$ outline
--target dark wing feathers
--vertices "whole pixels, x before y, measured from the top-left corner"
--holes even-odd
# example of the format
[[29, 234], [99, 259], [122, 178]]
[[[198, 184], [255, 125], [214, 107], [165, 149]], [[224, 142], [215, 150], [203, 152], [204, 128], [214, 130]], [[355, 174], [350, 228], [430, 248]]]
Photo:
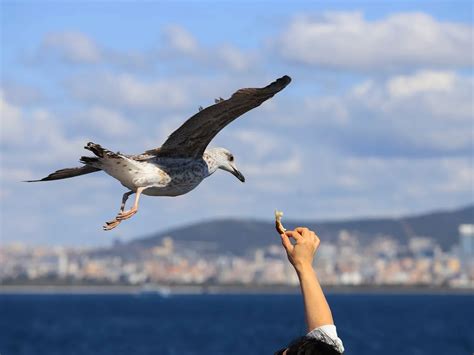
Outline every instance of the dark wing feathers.
[[231, 122], [243, 114], [260, 105], [267, 100], [283, 89], [290, 83], [291, 79], [289, 76], [283, 76], [267, 86], [263, 88], [249, 88], [241, 89], [236, 92], [228, 99], [206, 108], [197, 113], [186, 121], [183, 125], [173, 132], [161, 147], [156, 149], [147, 151], [146, 153], [164, 157], [188, 157], [193, 158], [202, 156], [206, 148], [210, 142], [217, 134], [221, 130]]

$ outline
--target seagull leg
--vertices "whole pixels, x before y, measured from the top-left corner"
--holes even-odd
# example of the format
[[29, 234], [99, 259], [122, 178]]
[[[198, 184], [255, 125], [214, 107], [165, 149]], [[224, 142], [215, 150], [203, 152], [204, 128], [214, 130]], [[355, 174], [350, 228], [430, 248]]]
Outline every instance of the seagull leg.
[[[113, 220], [105, 222], [105, 225], [103, 226], [103, 230], [107, 231], [112, 229], [119, 225], [121, 221], [120, 221], [115, 218]], [[131, 195], [135, 193], [134, 191], [129, 191], [125, 193], [124, 192], [122, 199], [121, 207], [120, 208], [120, 212], [123, 212], [125, 207], [126, 202]]]
[[117, 215], [116, 220], [121, 221], [131, 218], [133, 215], [137, 213], [138, 209], [139, 197], [140, 199], [141, 193], [147, 188], [145, 187], [140, 187], [138, 188], [137, 188], [135, 200], [134, 204], [130, 210], [126, 211], [122, 211]]

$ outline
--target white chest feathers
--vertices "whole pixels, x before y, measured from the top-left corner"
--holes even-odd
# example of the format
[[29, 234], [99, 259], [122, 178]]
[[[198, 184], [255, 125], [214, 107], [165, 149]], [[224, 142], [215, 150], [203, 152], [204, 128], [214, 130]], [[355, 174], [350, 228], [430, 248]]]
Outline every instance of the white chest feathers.
[[118, 180], [126, 187], [134, 191], [139, 187], [148, 187], [142, 192], [146, 195], [157, 196], [175, 196], [187, 193], [199, 185], [201, 181], [212, 173], [209, 171], [208, 166], [204, 160], [176, 159], [164, 158], [147, 161], [136, 161], [126, 158], [119, 161], [112, 161], [104, 167], [104, 171]]

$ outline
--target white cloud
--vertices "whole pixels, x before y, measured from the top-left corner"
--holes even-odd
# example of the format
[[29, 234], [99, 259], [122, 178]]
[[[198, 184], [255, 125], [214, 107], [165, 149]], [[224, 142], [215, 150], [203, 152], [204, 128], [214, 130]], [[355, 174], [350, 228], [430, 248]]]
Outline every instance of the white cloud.
[[23, 164], [27, 163], [31, 163], [35, 165], [42, 164], [69, 162], [74, 161], [78, 154], [78, 151], [83, 145], [86, 140], [80, 137], [66, 137], [64, 130], [60, 126], [56, 117], [49, 110], [42, 108], [37, 108], [29, 110], [25, 110], [20, 107], [15, 106], [6, 101], [1, 95], [0, 97], [0, 104], [2, 116], [2, 123], [0, 129], [3, 143], [7, 143], [3, 150], [8, 151], [14, 147], [13, 154], [6, 154], [2, 163], [10, 166], [20, 156]]
[[9, 169], [2, 169], [1, 174], [1, 176], [2, 184], [7, 183], [17, 183], [23, 180], [27, 177], [32, 176], [33, 173], [32, 170], [25, 167], [9, 167]]
[[327, 120], [329, 115], [333, 123], [343, 126], [347, 124], [350, 118], [349, 117], [350, 114], [347, 107], [341, 105], [340, 98], [336, 96], [325, 96], [327, 97], [322, 97], [316, 100], [312, 98], [306, 98], [304, 104], [305, 108], [312, 113], [312, 121], [323, 120]]
[[302, 159], [298, 154], [294, 154], [287, 158], [280, 159], [276, 160], [268, 161], [263, 160], [257, 163], [252, 164], [246, 163], [240, 164], [243, 168], [247, 174], [257, 177], [264, 177], [268, 178], [273, 176], [286, 177], [294, 177], [300, 174], [303, 167]]
[[346, 93], [339, 96], [321, 97], [307, 97], [300, 111], [301, 121], [320, 132], [318, 138], [326, 143], [334, 144], [345, 151], [355, 154], [374, 156], [403, 156], [417, 158], [424, 156], [464, 155], [468, 154], [472, 145], [472, 123], [474, 108], [472, 97], [474, 93], [474, 83], [472, 78], [445, 71], [420, 71], [409, 75], [398, 75], [385, 79], [365, 81], [355, 85]]
[[107, 108], [96, 106], [89, 109], [81, 114], [85, 122], [87, 122], [89, 126], [99, 131], [102, 135], [113, 137], [121, 137], [133, 135], [135, 133], [135, 129], [131, 122], [128, 121], [120, 112]]
[[2, 93], [9, 102], [15, 105], [32, 105], [36, 104], [44, 99], [45, 97], [42, 91], [35, 87], [11, 80], [8, 80], [2, 83], [3, 92]]
[[47, 109], [39, 108], [32, 111], [28, 116], [28, 121], [29, 129], [34, 133], [28, 133], [28, 139], [25, 139], [23, 143], [18, 146], [18, 149], [23, 150], [28, 149], [30, 152], [26, 161], [30, 160], [41, 164], [69, 164], [72, 162], [76, 162], [82, 148], [87, 140], [86, 138], [77, 136], [67, 137], [63, 129], [59, 124], [59, 120], [50, 112]]
[[132, 49], [122, 50], [115, 49], [110, 47], [105, 44], [99, 43], [93, 38], [82, 32], [65, 31], [63, 32], [55, 32], [49, 33], [44, 36], [40, 45], [36, 50], [33, 59], [47, 64], [48, 68], [53, 64], [65, 64], [69, 66], [86, 65], [93, 65], [112, 66], [129, 70], [148, 71], [152, 70], [157, 57], [155, 50], [144, 50], [140, 51]]
[[[414, 160], [409, 157], [392, 158], [351, 156], [337, 150], [332, 150], [322, 144], [317, 149], [309, 145], [300, 145], [302, 162], [301, 173], [288, 179], [277, 174], [257, 180], [258, 208], [254, 209], [256, 214], [262, 213], [257, 210], [271, 209], [281, 205], [282, 201], [286, 201], [284, 209], [288, 216], [294, 215], [300, 218], [321, 219], [325, 218], [387, 215], [428, 210], [437, 207], [456, 207], [463, 203], [469, 203], [472, 199], [472, 183], [474, 179], [474, 173], [471, 162], [466, 157], [431, 158]], [[249, 179], [249, 184], [253, 183], [253, 179]]]
[[149, 52], [146, 51], [142, 52], [134, 50], [121, 51], [110, 49], [103, 49], [104, 60], [104, 64], [113, 65], [119, 68], [124, 68], [128, 70], [132, 70], [145, 71], [149, 73], [153, 71], [154, 63], [156, 61], [156, 57], [153, 51]]
[[178, 85], [176, 81], [164, 80], [145, 81], [139, 79], [135, 76], [128, 74], [116, 74], [107, 73], [102, 75], [97, 75], [89, 78], [79, 77], [70, 80], [68, 87], [76, 97], [93, 103], [102, 104], [115, 105], [141, 109], [175, 108], [184, 106], [188, 100], [184, 88]]
[[44, 38], [40, 48], [40, 53], [44, 55], [56, 54], [65, 60], [74, 63], [98, 63], [102, 58], [101, 48], [89, 37], [79, 32], [56, 32], [47, 34]]
[[180, 26], [176, 25], [170, 25], [164, 29], [163, 33], [165, 41], [169, 49], [188, 55], [198, 55], [199, 51], [200, 51], [197, 40], [187, 30]]
[[25, 127], [23, 121], [21, 110], [5, 100], [3, 90], [0, 90], [0, 111], [1, 115], [0, 130], [1, 141], [4, 143], [14, 143], [21, 142], [24, 138], [25, 131]]
[[454, 72], [425, 71], [421, 71], [413, 75], [402, 75], [392, 78], [387, 82], [387, 86], [389, 94], [394, 97], [411, 96], [422, 93], [428, 93], [433, 91], [438, 92], [449, 92], [453, 90], [457, 77]]
[[284, 59], [310, 65], [344, 69], [369, 71], [378, 70], [391, 70], [396, 68], [427, 67], [471, 67], [473, 63], [472, 44], [473, 27], [463, 24], [439, 21], [424, 13], [400, 13], [391, 15], [383, 19], [371, 21], [367, 19], [359, 12], [327, 12], [314, 16], [303, 15], [295, 17], [275, 42], [275, 47]]
[[73, 64], [111, 66], [123, 69], [143, 72], [145, 69], [148, 73], [154, 70], [157, 62], [161, 64], [165, 61], [167, 66], [175, 66], [182, 70], [185, 63], [195, 72], [198, 65], [199, 69], [217, 68], [238, 72], [244, 72], [254, 67], [257, 60], [255, 53], [244, 51], [231, 43], [226, 42], [211, 46], [200, 43], [196, 37], [182, 26], [174, 24], [163, 28], [163, 40], [159, 49], [153, 48], [146, 50], [136, 50], [132, 49], [122, 50], [114, 49], [105, 44], [99, 43], [92, 37], [80, 32], [53, 32], [45, 35], [40, 46], [36, 50], [34, 59], [44, 61], [50, 66], [51, 61], [70, 65]]
[[[245, 185], [238, 184], [224, 173], [217, 173], [204, 182], [198, 191], [185, 197], [189, 203], [188, 207], [179, 213], [191, 211], [198, 200], [208, 215], [215, 215], [223, 208], [228, 209], [229, 206], [219, 204], [211, 198], [215, 191], [221, 191], [225, 198], [231, 200], [234, 210], [230, 209], [228, 213], [268, 219], [269, 215], [276, 207], [283, 208], [287, 216], [302, 219], [321, 219], [338, 217], [379, 216], [420, 212], [439, 207], [451, 208], [472, 202], [472, 183], [474, 179], [474, 171], [468, 158], [433, 158], [413, 160], [409, 157], [395, 158], [375, 157], [371, 158], [352, 156], [322, 146], [316, 149], [311, 145], [299, 145], [300, 151], [296, 156], [273, 163], [259, 162], [246, 155], [237, 161], [239, 168], [247, 178]], [[297, 174], [285, 175], [290, 165], [299, 170]], [[236, 210], [234, 206], [245, 206], [245, 209]]]
[[[86, 75], [74, 76], [66, 81], [65, 87], [77, 101], [103, 107], [112, 107], [116, 109], [145, 110], [154, 114], [158, 111], [172, 111], [174, 115], [181, 115], [181, 123], [197, 112], [199, 106], [206, 107], [214, 104], [214, 99], [219, 97], [228, 98], [236, 91], [242, 87], [263, 86], [269, 83], [272, 79], [241, 76], [236, 77], [229, 73], [214, 76], [192, 75], [185, 74], [163, 77], [151, 80], [140, 75], [129, 73], [100, 72], [96, 73], [92, 72]], [[160, 112], [160, 115], [169, 115], [169, 112]], [[268, 103], [264, 103], [259, 110], [263, 109]]]
[[186, 118], [182, 116], [178, 115], [167, 115], [160, 118], [156, 123], [151, 130], [148, 130], [148, 139], [144, 141], [144, 146], [148, 149], [162, 145], [169, 136], [185, 122]]
[[224, 45], [217, 49], [217, 56], [222, 62], [224, 66], [236, 71], [244, 71], [250, 68], [255, 61], [255, 58], [247, 53], [243, 53], [240, 49], [234, 46], [228, 44]]
[[165, 28], [163, 32], [164, 36], [164, 45], [162, 49], [162, 55], [177, 60], [190, 63], [194, 66], [198, 64], [205, 67], [215, 68], [216, 66], [233, 71], [242, 72], [249, 70], [256, 61], [255, 55], [248, 52], [244, 52], [230, 43], [224, 43], [217, 46], [205, 46], [198, 41], [191, 33], [184, 28], [178, 25], [172, 25]]
[[[279, 134], [272, 130], [263, 130], [255, 126], [255, 120], [248, 120], [243, 128], [225, 128], [210, 145], [227, 147], [234, 154], [237, 167], [246, 177], [246, 190], [251, 191], [249, 196], [242, 196], [241, 199], [247, 203], [249, 198], [254, 199], [250, 195], [258, 195], [263, 192], [279, 195], [283, 194], [287, 187], [294, 179], [298, 179], [304, 169], [302, 150], [297, 141], [289, 140], [287, 136]], [[240, 186], [232, 184], [232, 178], [228, 185], [219, 187], [224, 191], [230, 190], [232, 193], [239, 194]], [[219, 183], [219, 179], [214, 178], [214, 184]]]
[[238, 140], [237, 145], [245, 146], [252, 152], [253, 156], [258, 159], [262, 159], [266, 156], [271, 155], [278, 152], [280, 148], [279, 142], [277, 137], [269, 133], [254, 129], [239, 129], [229, 133]]

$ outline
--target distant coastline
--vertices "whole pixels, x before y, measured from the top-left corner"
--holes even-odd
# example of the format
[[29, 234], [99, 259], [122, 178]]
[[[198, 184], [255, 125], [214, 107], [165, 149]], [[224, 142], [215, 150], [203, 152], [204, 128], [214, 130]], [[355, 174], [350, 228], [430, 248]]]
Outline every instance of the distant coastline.
[[[0, 295], [9, 294], [85, 294], [132, 294], [141, 295], [156, 294], [158, 295], [165, 291], [166, 295], [192, 295], [215, 294], [297, 294], [300, 292], [298, 287], [283, 286], [247, 286], [249, 287], [230, 285], [200, 286], [189, 285], [191, 286], [158, 286], [154, 289], [144, 288], [142, 286], [110, 285], [100, 286], [102, 285], [0, 285]], [[402, 286], [360, 286], [356, 287], [342, 286], [328, 286], [323, 288], [329, 294], [453, 294], [470, 294], [474, 295], [474, 288], [456, 288], [442, 287], [412, 286], [408, 287]]]

